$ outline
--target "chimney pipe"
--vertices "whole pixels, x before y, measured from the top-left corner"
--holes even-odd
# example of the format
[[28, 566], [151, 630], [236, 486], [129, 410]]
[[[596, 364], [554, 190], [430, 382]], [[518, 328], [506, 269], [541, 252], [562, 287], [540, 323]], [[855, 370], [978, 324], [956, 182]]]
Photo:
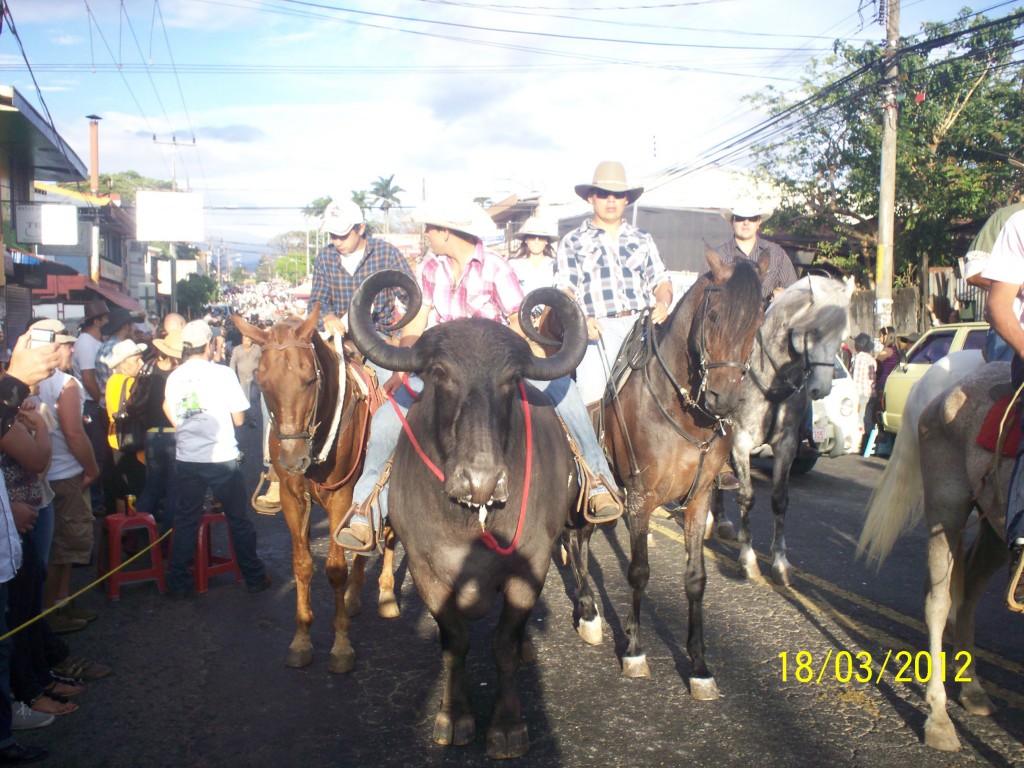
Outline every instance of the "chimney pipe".
[[99, 189], [98, 174], [99, 155], [98, 142], [98, 122], [101, 118], [96, 115], [85, 116], [90, 120], [90, 190], [93, 195], [97, 194]]

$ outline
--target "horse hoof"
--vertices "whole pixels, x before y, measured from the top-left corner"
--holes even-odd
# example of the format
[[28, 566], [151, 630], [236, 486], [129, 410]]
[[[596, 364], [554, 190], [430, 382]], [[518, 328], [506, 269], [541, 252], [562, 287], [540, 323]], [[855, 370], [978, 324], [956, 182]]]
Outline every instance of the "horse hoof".
[[489, 728], [486, 739], [486, 753], [489, 758], [496, 759], [506, 759], [524, 756], [529, 748], [529, 741], [526, 723], [519, 723], [504, 729], [496, 727]]
[[345, 604], [345, 613], [348, 618], [353, 618], [357, 616], [361, 613], [361, 600], [357, 597], [346, 597]]
[[628, 657], [624, 656], [622, 660], [622, 669], [624, 676], [632, 678], [650, 677], [650, 670], [646, 658], [646, 654], [639, 655], [641, 656]]
[[719, 693], [715, 681], [713, 677], [705, 678], [699, 678], [693, 677], [690, 681], [691, 697], [696, 700], [707, 701], [715, 700], [719, 698]]
[[749, 580], [756, 580], [762, 577], [762, 575], [759, 567], [755, 561], [747, 563], [742, 563], [741, 565], [744, 576]]
[[472, 714], [466, 714], [459, 716], [454, 722], [449, 713], [441, 712], [436, 716], [433, 732], [433, 739], [435, 743], [444, 746], [461, 746], [471, 743], [475, 737], [475, 720]]
[[520, 649], [520, 659], [522, 663], [530, 664], [536, 662], [537, 658], [537, 653], [535, 645], [529, 638], [525, 638], [522, 643]]
[[962, 748], [951, 721], [935, 722], [930, 716], [925, 725], [925, 745], [936, 750], [951, 752], [958, 751]]
[[594, 618], [588, 621], [581, 619], [578, 624], [577, 630], [584, 642], [590, 645], [601, 645], [603, 638], [601, 619], [600, 615], [596, 614]]
[[773, 577], [776, 583], [784, 587], [791, 587], [789, 572], [790, 574], [789, 568], [781, 568], [776, 565], [773, 569]]
[[301, 668], [309, 665], [312, 661], [312, 649], [308, 647], [299, 649], [289, 648], [286, 656], [285, 665], [290, 668]]
[[341, 674], [347, 673], [353, 670], [355, 665], [355, 653], [353, 649], [342, 653], [331, 653], [328, 669], [330, 673]]
[[400, 609], [393, 592], [381, 592], [378, 604], [378, 613], [379, 617], [387, 619], [399, 618], [400, 614]]
[[721, 523], [717, 526], [715, 534], [717, 539], [724, 541], [736, 541], [738, 538], [733, 524], [729, 520]]
[[959, 700], [966, 712], [972, 715], [979, 716], [992, 716], [999, 710], [980, 686], [975, 688], [969, 688], [966, 686], [962, 689]]

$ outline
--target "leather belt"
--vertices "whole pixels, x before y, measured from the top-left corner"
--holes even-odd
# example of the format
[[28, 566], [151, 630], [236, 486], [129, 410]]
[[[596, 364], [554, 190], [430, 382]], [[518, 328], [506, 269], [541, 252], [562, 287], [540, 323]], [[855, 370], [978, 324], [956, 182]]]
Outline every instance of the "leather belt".
[[171, 427], [156, 427], [147, 429], [147, 433], [175, 433], [175, 428]]
[[639, 313], [640, 310], [627, 310], [614, 314], [605, 316], [611, 318], [620, 318], [632, 316]]

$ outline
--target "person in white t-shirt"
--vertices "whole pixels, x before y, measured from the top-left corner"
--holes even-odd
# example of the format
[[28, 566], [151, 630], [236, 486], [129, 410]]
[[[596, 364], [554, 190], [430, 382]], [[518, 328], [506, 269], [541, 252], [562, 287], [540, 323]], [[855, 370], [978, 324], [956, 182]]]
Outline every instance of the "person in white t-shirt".
[[[982, 272], [982, 278], [992, 281], [987, 304], [992, 327], [1015, 352], [1011, 365], [1014, 386], [1019, 388], [1024, 381], [1024, 210], [1010, 216], [1001, 230], [991, 251], [988, 263]], [[1006, 518], [1006, 542], [1012, 553], [1010, 585], [1007, 594], [1007, 601], [1011, 609], [1024, 612], [1024, 490], [1024, 446], [1019, 446], [1011, 481]]]
[[234, 374], [228, 367], [212, 363], [209, 358], [212, 330], [204, 320], [188, 322], [182, 332], [182, 363], [168, 376], [165, 389], [164, 412], [176, 429], [175, 463], [178, 488], [178, 507], [174, 515], [175, 532], [167, 575], [168, 594], [173, 597], [186, 597], [191, 580], [187, 568], [193, 557], [206, 492], [209, 488], [226, 517], [238, 564], [250, 593], [261, 592], [271, 584], [256, 550], [256, 533], [246, 510], [248, 497], [240, 464], [235, 428], [243, 424], [249, 403]]

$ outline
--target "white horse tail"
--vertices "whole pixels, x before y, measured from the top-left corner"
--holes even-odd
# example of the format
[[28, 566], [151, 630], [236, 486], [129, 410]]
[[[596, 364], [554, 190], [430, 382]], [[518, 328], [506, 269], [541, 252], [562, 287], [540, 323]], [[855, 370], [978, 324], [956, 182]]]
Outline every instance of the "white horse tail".
[[912, 424], [905, 423], [897, 434], [895, 443], [887, 465], [868, 503], [866, 518], [857, 546], [857, 557], [865, 556], [868, 562], [879, 568], [900, 536], [915, 525], [920, 520], [923, 510], [923, 489], [920, 467], [920, 453], [915, 418]]
[[887, 467], [869, 501], [866, 518], [857, 547], [857, 556], [866, 556], [867, 561], [879, 568], [900, 536], [915, 526], [923, 515], [923, 492], [918, 435], [918, 422], [921, 413], [930, 402], [984, 362], [981, 352], [976, 349], [953, 353], [933, 364], [912, 389], [904, 408], [902, 423]]

